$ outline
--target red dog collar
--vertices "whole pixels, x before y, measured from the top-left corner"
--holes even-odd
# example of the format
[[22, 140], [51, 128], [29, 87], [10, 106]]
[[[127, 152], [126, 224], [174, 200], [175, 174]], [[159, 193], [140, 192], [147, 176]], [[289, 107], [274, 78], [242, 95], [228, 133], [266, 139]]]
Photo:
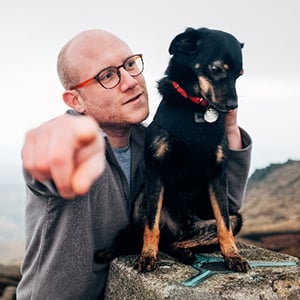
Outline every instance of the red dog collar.
[[196, 104], [200, 104], [201, 106], [206, 107], [209, 105], [208, 101], [202, 97], [192, 97], [187, 94], [185, 90], [180, 87], [179, 84], [174, 81], [171, 82], [173, 86], [179, 93], [181, 95], [185, 98], [189, 100], [190, 100]]

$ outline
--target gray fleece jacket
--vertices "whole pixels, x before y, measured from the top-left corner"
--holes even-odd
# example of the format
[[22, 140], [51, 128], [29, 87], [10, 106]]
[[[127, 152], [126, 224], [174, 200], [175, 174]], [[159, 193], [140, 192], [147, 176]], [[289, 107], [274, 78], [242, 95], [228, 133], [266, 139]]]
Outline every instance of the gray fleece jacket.
[[[131, 168], [131, 187], [128, 186], [125, 176], [114, 155], [108, 140], [106, 140], [106, 168], [101, 177], [96, 180], [89, 192], [85, 195], [76, 197], [72, 200], [66, 200], [60, 197], [51, 182], [39, 183], [25, 172], [25, 178], [27, 185], [26, 210], [26, 249], [22, 267], [22, 279], [17, 289], [17, 300], [41, 299], [54, 300], [75, 300], [102, 299], [109, 265], [103, 264], [98, 264], [93, 261], [94, 252], [98, 249], [109, 248], [117, 233], [128, 224], [132, 202], [141, 188], [144, 178], [144, 163], [143, 158], [144, 136], [145, 129], [141, 124], [133, 128], [131, 139], [131, 151], [132, 155]], [[250, 162], [251, 142], [250, 138], [245, 131], [241, 130], [243, 138], [244, 149], [240, 151], [231, 151], [228, 164], [228, 168], [230, 207], [233, 212], [241, 207], [246, 186]]]

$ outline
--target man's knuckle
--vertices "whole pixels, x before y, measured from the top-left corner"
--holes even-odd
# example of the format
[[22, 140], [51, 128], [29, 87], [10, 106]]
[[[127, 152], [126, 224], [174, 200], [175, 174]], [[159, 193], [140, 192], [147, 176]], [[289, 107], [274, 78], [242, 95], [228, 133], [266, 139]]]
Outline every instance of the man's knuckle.
[[64, 165], [64, 164], [66, 160], [66, 159], [65, 155], [63, 155], [57, 152], [53, 152], [55, 153], [49, 154], [49, 164], [54, 167], [59, 167], [63, 165]]

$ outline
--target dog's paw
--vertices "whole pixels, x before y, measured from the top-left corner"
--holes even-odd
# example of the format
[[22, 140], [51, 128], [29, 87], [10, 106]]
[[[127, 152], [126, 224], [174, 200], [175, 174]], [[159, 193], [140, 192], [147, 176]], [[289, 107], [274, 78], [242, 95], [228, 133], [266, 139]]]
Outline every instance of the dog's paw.
[[135, 261], [134, 266], [134, 270], [135, 268], [138, 272], [143, 273], [150, 272], [156, 269], [157, 267], [157, 260], [155, 257], [149, 256], [142, 256], [142, 255]]
[[94, 261], [97, 263], [108, 263], [110, 262], [117, 256], [116, 251], [115, 251], [112, 249], [98, 249], [100, 250], [96, 250], [94, 254]]
[[247, 260], [240, 256], [235, 256], [237, 257], [226, 257], [224, 258], [228, 268], [229, 269], [233, 271], [240, 272], [246, 272], [251, 269], [251, 268]]

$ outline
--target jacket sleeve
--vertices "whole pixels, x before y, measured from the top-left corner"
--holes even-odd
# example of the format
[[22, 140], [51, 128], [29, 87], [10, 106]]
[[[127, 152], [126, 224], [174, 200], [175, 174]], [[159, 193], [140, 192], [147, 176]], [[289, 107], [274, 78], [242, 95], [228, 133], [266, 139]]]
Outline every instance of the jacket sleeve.
[[226, 173], [228, 181], [229, 212], [232, 213], [237, 212], [242, 206], [244, 199], [247, 186], [248, 179], [250, 166], [252, 145], [252, 142], [250, 137], [246, 131], [240, 128], [242, 139], [243, 149], [239, 150], [229, 150], [227, 163], [226, 168]]
[[33, 193], [38, 194], [44, 196], [59, 196], [59, 194], [53, 181], [52, 180], [48, 180], [41, 182], [38, 181], [33, 178], [27, 171], [23, 169], [23, 174], [25, 182], [27, 186]]

